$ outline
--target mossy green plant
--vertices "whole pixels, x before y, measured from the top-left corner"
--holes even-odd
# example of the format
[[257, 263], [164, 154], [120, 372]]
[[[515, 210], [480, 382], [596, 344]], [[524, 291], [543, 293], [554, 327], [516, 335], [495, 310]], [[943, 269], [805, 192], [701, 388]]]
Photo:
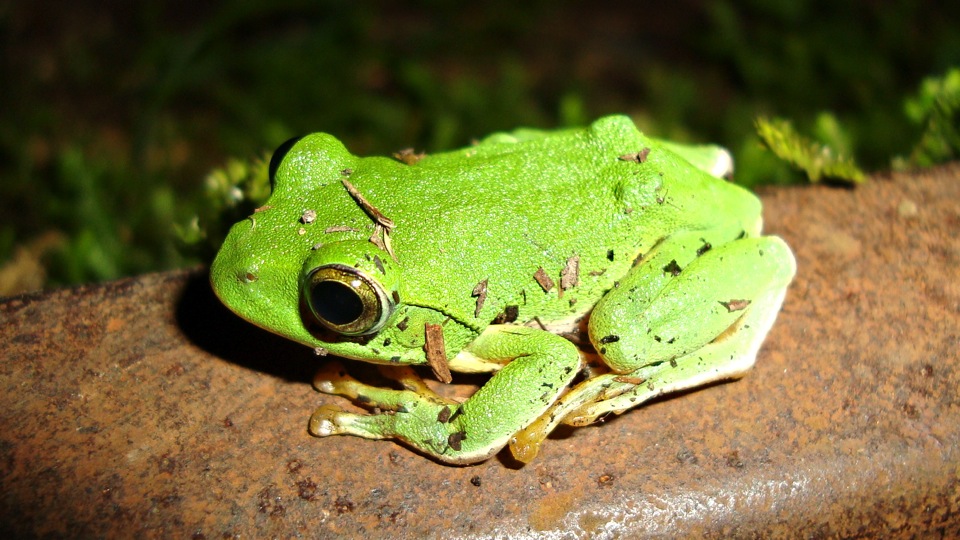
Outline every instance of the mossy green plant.
[[914, 124], [923, 126], [923, 131], [918, 141], [911, 151], [907, 161], [897, 160], [894, 164], [899, 168], [908, 165], [919, 167], [926, 167], [960, 158], [960, 68], [956, 67], [947, 71], [943, 76], [926, 78], [921, 84], [917, 94], [905, 100], [904, 107], [907, 116]]
[[822, 144], [802, 135], [795, 129], [790, 121], [780, 118], [771, 118], [761, 117], [756, 120], [756, 129], [764, 146], [782, 160], [805, 173], [811, 183], [826, 179], [855, 183], [863, 183], [866, 177], [864, 173], [857, 165], [852, 157], [839, 152], [829, 145]]

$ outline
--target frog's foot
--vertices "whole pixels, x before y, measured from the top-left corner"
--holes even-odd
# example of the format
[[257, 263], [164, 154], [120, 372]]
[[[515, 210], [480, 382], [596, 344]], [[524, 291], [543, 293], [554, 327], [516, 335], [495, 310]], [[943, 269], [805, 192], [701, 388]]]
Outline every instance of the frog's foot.
[[353, 379], [339, 366], [326, 367], [316, 378], [315, 385], [319, 391], [345, 396], [372, 410], [372, 414], [356, 414], [327, 406], [316, 411], [310, 420], [309, 431], [316, 436], [353, 435], [371, 439], [398, 439], [426, 454], [446, 463], [467, 464], [487, 459], [505, 446], [514, 434], [541, 416], [555, 401], [575, 376], [580, 366], [579, 352], [568, 340], [542, 330], [526, 327], [493, 325], [468, 346], [468, 353], [506, 365], [463, 404], [443, 399], [428, 390], [409, 368], [391, 368], [387, 370], [400, 379], [401, 390], [374, 387]]
[[524, 463], [528, 463], [534, 459], [538, 453], [540, 446], [549, 434], [570, 415], [584, 406], [599, 400], [604, 400], [609, 397], [630, 389], [634, 385], [618, 380], [618, 375], [608, 373], [592, 377], [582, 382], [565, 394], [544, 414], [512, 437], [509, 444], [511, 452], [516, 459]]
[[398, 413], [412, 417], [431, 416], [434, 422], [445, 415], [449, 417], [458, 406], [457, 402], [443, 398], [431, 390], [414, 370], [407, 366], [380, 366], [381, 373], [389, 379], [396, 382], [402, 389], [383, 388], [366, 384], [350, 376], [342, 364], [332, 360], [319, 369], [314, 378], [313, 385], [319, 392], [347, 397], [357, 404], [373, 410], [373, 414], [355, 414], [332, 405], [326, 405], [317, 409], [309, 420], [308, 431], [315, 436], [322, 437], [334, 435], [352, 435], [372, 439], [392, 438], [390, 430], [394, 421], [393, 416]]
[[707, 353], [722, 353], [718, 348], [708, 352], [709, 346], [698, 354], [643, 367], [627, 374], [611, 373], [597, 376], [582, 382], [565, 395], [545, 414], [515, 435], [510, 444], [512, 453], [519, 461], [528, 462], [536, 456], [543, 441], [560, 424], [582, 427], [600, 421], [609, 414], [620, 414], [649, 400], [663, 394], [691, 388], [722, 378], [732, 378], [742, 375], [753, 363], [752, 359], [744, 366], [744, 362], [731, 362], [725, 373], [720, 366], [717, 371], [709, 371], [709, 376], [704, 380], [698, 361]]
[[313, 380], [314, 388], [323, 393], [342, 396], [368, 408], [396, 411], [412, 399], [419, 398], [442, 405], [456, 405], [455, 401], [443, 398], [430, 389], [414, 369], [408, 366], [379, 366], [379, 370], [384, 377], [397, 383], [403, 390], [378, 387], [366, 384], [350, 376], [341, 362], [331, 361], [324, 364], [316, 373]]

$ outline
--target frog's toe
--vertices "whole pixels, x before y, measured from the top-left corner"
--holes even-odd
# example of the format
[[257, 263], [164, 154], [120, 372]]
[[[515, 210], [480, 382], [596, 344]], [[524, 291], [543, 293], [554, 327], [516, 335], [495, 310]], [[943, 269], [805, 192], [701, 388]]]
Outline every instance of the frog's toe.
[[548, 434], [543, 428], [543, 426], [535, 424], [516, 433], [510, 440], [509, 445], [511, 453], [518, 462], [525, 463], [529, 463], [538, 455], [540, 447], [542, 443]]
[[344, 384], [348, 384], [357, 381], [348, 375], [346, 370], [341, 363], [333, 361], [325, 363], [316, 372], [313, 379], [313, 386], [317, 391], [328, 394], [342, 394]]
[[325, 437], [337, 435], [352, 435], [370, 439], [381, 439], [391, 436], [390, 425], [394, 415], [380, 414], [367, 415], [350, 413], [332, 405], [325, 405], [320, 407], [312, 414], [308, 424], [308, 432], [317, 437]]
[[338, 407], [326, 405], [319, 408], [312, 414], [309, 421], [308, 430], [312, 435], [319, 437], [324, 437], [334, 435], [341, 433], [337, 426], [339, 417], [346, 413]]

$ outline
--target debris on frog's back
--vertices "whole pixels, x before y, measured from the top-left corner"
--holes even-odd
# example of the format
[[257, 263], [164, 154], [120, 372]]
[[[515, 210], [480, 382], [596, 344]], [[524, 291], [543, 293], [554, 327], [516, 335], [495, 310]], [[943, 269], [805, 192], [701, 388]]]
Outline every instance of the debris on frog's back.
[[484, 279], [483, 281], [477, 283], [472, 292], [472, 296], [477, 298], [474, 316], [478, 318], [482, 309], [487, 296], [487, 288], [488, 280]]
[[568, 259], [565, 266], [561, 272], [560, 289], [567, 290], [579, 284], [579, 269], [580, 257], [575, 255]]
[[538, 268], [534, 275], [534, 278], [541, 287], [545, 293], [553, 289], [555, 285], [554, 281], [550, 278], [542, 267], [538, 267]]
[[619, 156], [618, 159], [622, 161], [632, 161], [638, 163], [645, 163], [650, 152], [650, 148], [645, 147], [639, 151], [634, 153], [630, 153]]
[[448, 383], [452, 382], [452, 376], [450, 371], [446, 354], [442, 326], [437, 324], [425, 323], [425, 338], [424, 349], [427, 361], [433, 371], [435, 376], [443, 383]]

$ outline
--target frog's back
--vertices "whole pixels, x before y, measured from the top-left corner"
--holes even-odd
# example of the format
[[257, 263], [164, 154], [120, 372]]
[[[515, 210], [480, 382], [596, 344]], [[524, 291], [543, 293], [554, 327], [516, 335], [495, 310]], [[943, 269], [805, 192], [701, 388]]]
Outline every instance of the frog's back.
[[[389, 237], [402, 273], [400, 295], [405, 303], [435, 308], [470, 326], [481, 328], [497, 317], [523, 322], [535, 316], [544, 321], [574, 318], [586, 311], [630, 266], [633, 260], [673, 230], [710, 227], [710, 216], [730, 215], [729, 204], [745, 204], [744, 214], [760, 213], [755, 199], [738, 188], [695, 169], [644, 135], [625, 117], [607, 117], [586, 128], [549, 132], [526, 130], [490, 136], [475, 146], [426, 157], [411, 166], [383, 158], [356, 158], [348, 180], [369, 203], [395, 223]], [[366, 219], [369, 227], [341, 233], [359, 238], [369, 236], [372, 224], [336, 186], [327, 186], [338, 202], [327, 207], [332, 220], [352, 211], [353, 219]], [[485, 296], [477, 312], [480, 288]], [[324, 204], [334, 201], [324, 193]]]

